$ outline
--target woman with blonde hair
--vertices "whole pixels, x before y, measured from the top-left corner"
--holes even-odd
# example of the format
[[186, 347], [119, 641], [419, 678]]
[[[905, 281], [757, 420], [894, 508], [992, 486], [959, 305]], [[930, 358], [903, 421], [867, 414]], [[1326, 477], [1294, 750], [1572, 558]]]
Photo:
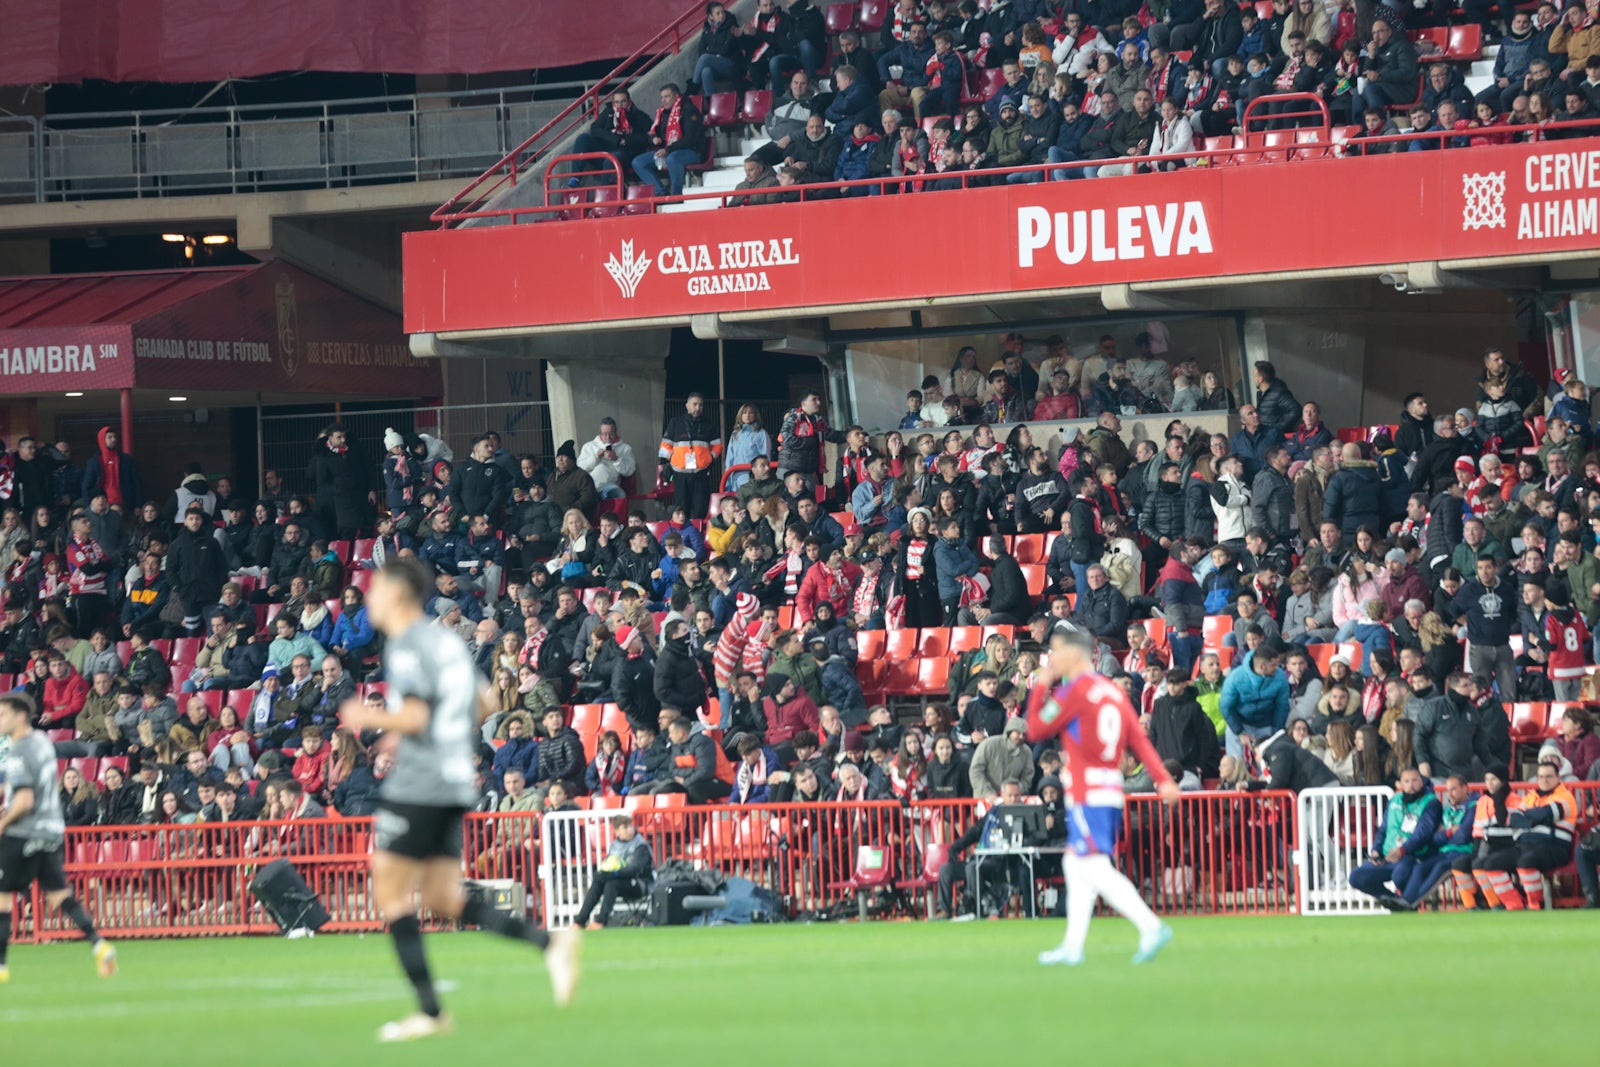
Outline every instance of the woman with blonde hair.
[[99, 790], [75, 768], [70, 766], [62, 773], [60, 781], [61, 804], [67, 826], [87, 826], [97, 822], [99, 811]]
[[496, 664], [497, 668], [511, 671], [514, 677], [518, 666], [522, 642], [521, 636], [517, 631], [507, 630], [502, 636], [496, 656]]
[[565, 583], [571, 585], [577, 577], [589, 575], [594, 561], [598, 538], [584, 513], [576, 508], [569, 508], [563, 516], [558, 551], [552, 562], [557, 565], [553, 573]]
[[[772, 457], [772, 440], [762, 425], [759, 413], [753, 404], [746, 403], [739, 408], [734, 418], [734, 428], [729, 437], [724, 458], [725, 469], [749, 465], [756, 456]], [[750, 479], [749, 471], [736, 471], [728, 476], [724, 491], [735, 494], [741, 486]]]
[[509, 712], [521, 706], [521, 694], [518, 687], [517, 674], [510, 668], [502, 666], [497, 668], [495, 675], [495, 688], [494, 695], [497, 712]]

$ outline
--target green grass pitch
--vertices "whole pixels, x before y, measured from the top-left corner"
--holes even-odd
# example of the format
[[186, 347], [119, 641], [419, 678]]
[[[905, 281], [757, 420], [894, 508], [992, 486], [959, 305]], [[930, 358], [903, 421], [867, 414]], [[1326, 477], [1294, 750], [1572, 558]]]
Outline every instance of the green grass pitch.
[[427, 941], [457, 1032], [414, 1045], [379, 1049], [372, 1037], [379, 1024], [412, 1010], [409, 996], [384, 936], [127, 942], [120, 946], [122, 972], [109, 982], [96, 979], [82, 943], [12, 948], [12, 982], [0, 986], [0, 1060], [9, 1065], [213, 1062], [235, 1067], [349, 1065], [380, 1052], [384, 1063], [609, 1064], [676, 1063], [779, 1065], [1074, 1063], [1339, 1065], [1470, 1062], [1595, 1063], [1592, 1030], [1596, 940], [1593, 914], [1570, 911], [1551, 914], [1437, 914], [1350, 919], [1230, 918], [1176, 920], [1176, 940], [1152, 966], [1129, 965], [1136, 937], [1122, 920], [1096, 919], [1084, 967], [1040, 969], [1033, 956], [1060, 939], [1059, 922], [900, 923], [608, 931], [586, 938], [584, 981], [571, 1008], [555, 1010], [538, 954], [476, 932], [433, 935]]

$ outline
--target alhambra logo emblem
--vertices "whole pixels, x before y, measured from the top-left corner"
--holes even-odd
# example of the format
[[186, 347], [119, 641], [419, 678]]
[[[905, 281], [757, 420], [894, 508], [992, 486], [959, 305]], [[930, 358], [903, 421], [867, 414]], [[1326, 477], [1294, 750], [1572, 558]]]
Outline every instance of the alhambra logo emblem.
[[643, 255], [635, 257], [633, 241], [623, 241], [621, 247], [621, 260], [615, 255], [610, 255], [604, 265], [605, 269], [618, 286], [624, 299], [631, 299], [636, 295], [637, 287], [651, 268], [651, 258]]

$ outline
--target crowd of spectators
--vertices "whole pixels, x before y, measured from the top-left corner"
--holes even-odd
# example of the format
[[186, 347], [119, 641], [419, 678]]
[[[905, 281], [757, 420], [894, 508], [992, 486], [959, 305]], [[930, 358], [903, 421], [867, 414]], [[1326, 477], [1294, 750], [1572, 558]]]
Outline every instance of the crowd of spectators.
[[[1229, 0], [1189, 0], [1160, 6], [961, 2], [899, 0], [875, 34], [850, 29], [828, 39], [821, 14], [809, 0], [763, 0], [748, 26], [715, 0], [708, 4], [691, 81], [704, 101], [720, 89], [770, 88], [774, 99], [762, 129], [771, 140], [748, 158], [731, 206], [796, 199], [795, 185], [874, 178], [906, 179], [881, 188], [889, 192], [1114, 175], [1198, 165], [1206, 139], [1244, 132], [1245, 110], [1261, 97], [1310, 92], [1324, 103], [1334, 125], [1356, 127], [1351, 154], [1417, 151], [1589, 135], [1588, 128], [1549, 126], [1600, 116], [1600, 33], [1584, 5], [1546, 2], [1527, 12], [1470, 0], [1465, 15], [1499, 44], [1491, 83], [1474, 95], [1436, 45], [1419, 46], [1406, 31], [1449, 23], [1449, 4], [1397, 6], [1369, 0], [1274, 0], [1270, 15]], [[580, 139], [576, 151], [604, 151], [662, 194], [681, 194], [686, 167], [705, 163], [708, 137], [703, 111], [676, 86], [668, 86], [652, 121], [620, 90]], [[1250, 131], [1322, 124], [1313, 104], [1269, 101], [1257, 108]], [[1442, 136], [1362, 144], [1367, 138], [1397, 136], [1403, 128]], [[1035, 172], [987, 176], [984, 171], [1033, 165]], [[861, 185], [839, 195], [868, 195], [881, 189]]]
[[[1125, 687], [1161, 754], [1185, 780], [1244, 787], [1396, 784], [1408, 770], [1434, 780], [1517, 779], [1507, 705], [1588, 698], [1600, 593], [1600, 466], [1586, 385], [1564, 370], [1547, 389], [1498, 349], [1484, 353], [1475, 404], [1435, 416], [1424, 393], [1407, 396], [1395, 421], [1344, 442], [1266, 361], [1252, 366], [1251, 401], [1238, 405], [1216, 370], [1166, 361], [1166, 328], [1154, 323], [1125, 360], [1110, 336], [1091, 345], [1005, 334], [985, 360], [973, 346], [911, 396], [897, 429], [835, 428], [810, 392], [770, 431], [747, 405], [725, 441], [697, 395], [667, 419], [656, 448], [659, 476], [671, 485], [666, 522], [649, 522], [636, 492], [647, 429], [602, 421], [590, 441], [562, 443], [550, 469], [481, 435], [461, 461], [438, 439], [386, 431], [380, 458], [331, 425], [311, 447], [312, 499], [283, 495], [277, 471], [256, 500], [193, 466], [166, 500], [140, 493], [134, 461], [103, 431], [98, 466], [77, 475], [63, 444], [45, 456], [26, 438], [4, 467], [13, 494], [0, 522], [8, 567], [0, 653], [68, 754], [112, 758], [101, 781], [68, 782], [74, 822], [176, 822], [228, 815], [371, 811], [386, 761], [337, 722], [338, 705], [355, 695], [381, 701], [380, 641], [364, 618], [363, 578], [389, 557], [415, 554], [436, 572], [428, 616], [467, 642], [494, 700], [479, 759], [483, 811], [565, 810], [581, 797], [682, 792], [689, 802], [997, 797], [1009, 781], [1036, 796], [1059, 770], [1059, 753], [1027, 746], [1016, 721], [1052, 626], [1070, 623], [1097, 635], [1101, 670]], [[871, 630], [1006, 627], [949, 663], [948, 688], [910, 720], [884, 702], [860, 643]], [[1567, 781], [1599, 775], [1600, 745], [1587, 710], [1573, 703], [1538, 757]], [[1216, 410], [1237, 416], [1232, 435], [1165, 419], [1162, 440], [1124, 437], [1122, 416]], [[624, 721], [586, 740], [572, 726], [571, 706], [615, 704]], [[1032, 587], [1012, 548], [1027, 535], [1048, 535]], [[1093, 428], [1036, 439], [1026, 420], [1084, 417]]]

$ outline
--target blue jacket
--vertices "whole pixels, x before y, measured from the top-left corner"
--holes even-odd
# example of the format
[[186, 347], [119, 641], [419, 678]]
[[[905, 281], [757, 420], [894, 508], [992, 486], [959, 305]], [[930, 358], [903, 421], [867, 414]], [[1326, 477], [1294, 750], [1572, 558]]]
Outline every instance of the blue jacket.
[[867, 122], [873, 129], [878, 129], [879, 115], [877, 96], [864, 81], [858, 80], [846, 89], [838, 93], [825, 112], [825, 119], [834, 125], [835, 134], [843, 140], [848, 140], [853, 132], [853, 126], [858, 120]]
[[880, 83], [886, 84], [891, 80], [889, 66], [898, 65], [903, 67], [902, 75], [898, 80], [905, 89], [927, 86], [928, 80], [926, 69], [929, 61], [936, 52], [930, 39], [921, 49], [916, 49], [908, 38], [895, 47], [884, 52], [877, 61], [877, 69]]
[[1227, 676], [1220, 695], [1220, 709], [1229, 732], [1237, 734], [1243, 730], [1254, 732], [1282, 730], [1286, 727], [1289, 713], [1289, 686], [1286, 674], [1280, 669], [1265, 677], [1254, 672], [1252, 664], [1254, 652], [1245, 655]]
[[720, 631], [731, 621], [735, 608], [735, 603], [738, 593], [752, 592], [742, 571], [735, 570], [730, 576], [726, 593], [719, 591], [714, 588], [710, 596], [709, 606], [713, 616], [715, 628]]
[[863, 690], [855, 675], [852, 665], [840, 656], [830, 656], [822, 670], [821, 679], [826, 702], [834, 706], [840, 713], [847, 725], [856, 720], [865, 722], [867, 706]]
[[443, 534], [433, 533], [422, 544], [418, 550], [419, 557], [434, 568], [437, 573], [457, 574], [457, 562], [459, 557], [461, 536], [452, 530]]
[[1369, 621], [1357, 623], [1351, 637], [1362, 646], [1362, 665], [1360, 673], [1364, 676], [1370, 676], [1373, 654], [1380, 651], [1393, 656], [1395, 649], [1392, 631], [1383, 624]]
[[500, 539], [492, 534], [479, 539], [469, 534], [458, 538], [456, 543], [455, 564], [454, 573], [465, 573], [471, 563], [494, 563], [503, 569], [505, 565], [504, 546]]
[[367, 616], [367, 609], [363, 606], [353, 611], [345, 610], [334, 627], [330, 638], [331, 646], [342, 647], [352, 652], [368, 646], [373, 640], [373, 631]]
[[1375, 530], [1381, 529], [1385, 503], [1384, 489], [1377, 463], [1365, 460], [1354, 460], [1347, 463], [1332, 475], [1328, 483], [1324, 499], [1322, 519], [1340, 524], [1343, 537], [1352, 541], [1359, 527], [1363, 525], [1371, 526]]
[[1242, 428], [1230, 438], [1230, 448], [1244, 460], [1244, 481], [1247, 486], [1253, 484], [1255, 476], [1265, 465], [1265, 456], [1268, 449], [1275, 445], [1285, 444], [1282, 434], [1263, 422], [1253, 436]]
[[695, 554], [696, 559], [705, 559], [707, 550], [705, 540], [699, 529], [691, 523], [680, 527], [669, 522], [662, 535], [664, 538], [667, 532], [677, 532], [684, 546], [692, 550]]
[[536, 739], [527, 737], [507, 741], [495, 753], [492, 765], [493, 772], [497, 779], [503, 780], [503, 775], [510, 769], [520, 770], [529, 781], [534, 780], [538, 762], [538, 743]]
[[833, 177], [835, 181], [861, 180], [869, 177], [870, 162], [879, 142], [877, 136], [871, 136], [858, 145], [852, 137], [845, 137]]
[[826, 542], [822, 552], [822, 558], [826, 558], [834, 548], [843, 548], [845, 541], [844, 527], [829, 513], [819, 509], [816, 521], [811, 525], [810, 533]]
[[961, 576], [975, 576], [979, 570], [979, 562], [975, 553], [969, 545], [959, 540], [954, 541], [941, 537], [934, 546], [935, 565], [938, 578], [938, 590], [941, 600], [958, 598], [961, 592], [961, 585], [956, 579]]
[[1082, 138], [1094, 122], [1094, 116], [1080, 114], [1078, 119], [1070, 123], [1063, 121], [1056, 143], [1056, 147], [1073, 159], [1078, 157]]

